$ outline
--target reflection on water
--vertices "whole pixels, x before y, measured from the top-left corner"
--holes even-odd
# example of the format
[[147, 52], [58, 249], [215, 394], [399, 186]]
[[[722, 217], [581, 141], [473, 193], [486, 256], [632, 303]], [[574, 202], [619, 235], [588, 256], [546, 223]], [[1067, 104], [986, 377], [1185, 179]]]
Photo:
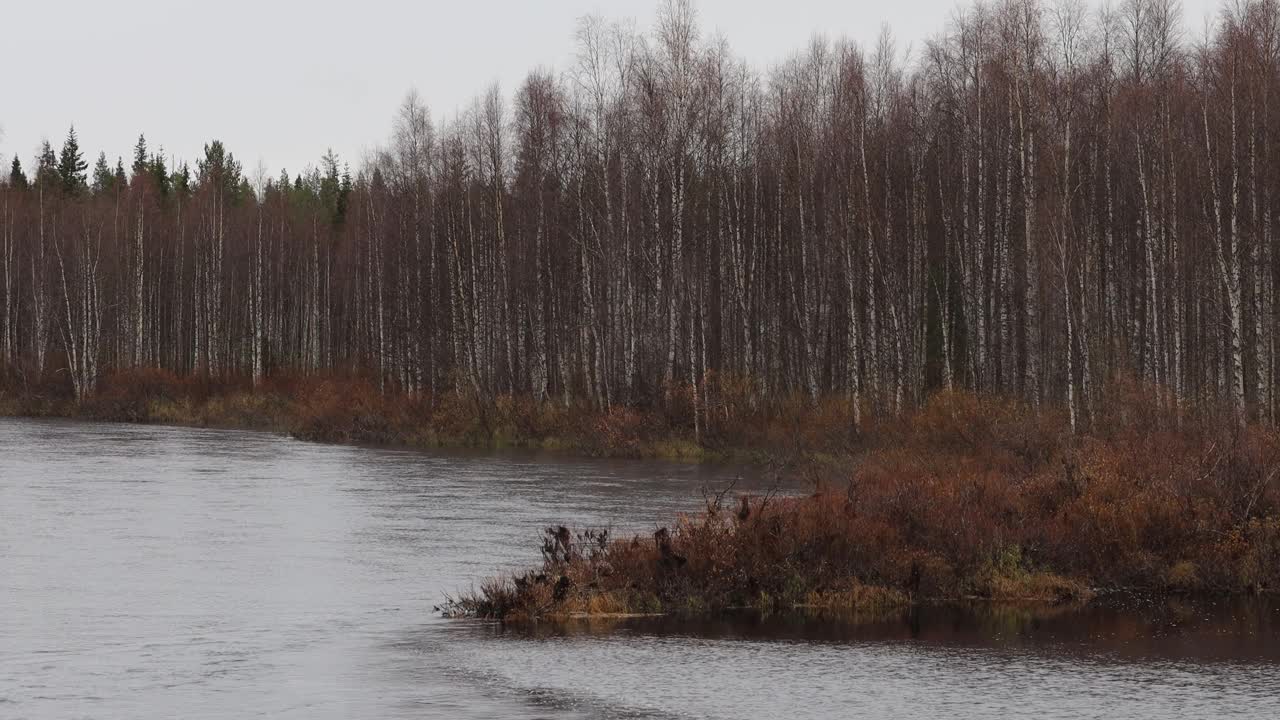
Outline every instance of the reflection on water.
[[739, 611], [712, 618], [660, 617], [574, 619], [564, 623], [509, 626], [475, 623], [473, 631], [512, 640], [567, 638], [622, 634], [677, 638], [681, 637], [745, 642], [856, 643], [921, 643], [929, 645], [1072, 654], [1098, 662], [1250, 662], [1280, 664], [1280, 603], [1269, 597], [1230, 599], [1145, 599], [1105, 598], [1086, 606], [1046, 606], [1013, 604], [933, 604], [868, 615], [826, 610], [762, 614], [754, 611]]
[[217, 718], [253, 715], [300, 718], [661, 717], [994, 717], [1280, 717], [1280, 609], [1266, 602], [1103, 605], [1080, 611], [931, 607], [854, 624], [846, 618], [744, 615], [707, 622], [668, 619], [521, 628], [441, 620], [430, 611], [447, 593], [505, 568], [536, 561], [539, 530], [551, 522], [645, 530], [701, 503], [700, 485], [727, 483], [732, 471], [656, 463], [567, 460], [525, 455], [433, 454], [322, 446], [248, 433], [0, 419], [0, 718]]
[[507, 639], [541, 639], [591, 637], [610, 634], [650, 635], [654, 637], [714, 639], [718, 641], [824, 643], [922, 643], [938, 647], [955, 646], [1014, 652], [1050, 652], [1096, 662], [1251, 662], [1280, 665], [1280, 603], [1269, 597], [1246, 598], [1170, 598], [1138, 602], [1103, 600], [1084, 606], [985, 605], [981, 603], [939, 603], [870, 615], [824, 610], [762, 615], [755, 611], [739, 611], [714, 618], [622, 618], [574, 619], [565, 623], [525, 625], [474, 624], [472, 632]]
[[831, 717], [980, 718], [995, 717], [1276, 718], [1280, 709], [1280, 605], [1261, 601], [1216, 604], [1182, 603], [1145, 607], [1149, 615], [1115, 605], [1043, 612], [1027, 608], [925, 607], [873, 619], [743, 613], [714, 621], [651, 618], [519, 627], [475, 624], [453, 627], [455, 652], [465, 668], [482, 668], [494, 688], [522, 688], [601, 709], [621, 707], [658, 716], [827, 718]]

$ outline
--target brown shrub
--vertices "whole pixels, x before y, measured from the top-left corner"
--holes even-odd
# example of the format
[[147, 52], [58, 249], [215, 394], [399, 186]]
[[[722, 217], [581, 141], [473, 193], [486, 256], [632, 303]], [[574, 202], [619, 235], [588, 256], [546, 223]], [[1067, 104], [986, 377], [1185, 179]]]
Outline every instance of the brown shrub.
[[368, 380], [359, 378], [347, 379], [322, 378], [303, 385], [293, 404], [294, 419], [291, 432], [302, 439], [383, 444], [397, 444], [403, 440], [406, 423], [403, 402], [398, 398], [382, 395]]
[[[1115, 423], [1088, 437], [1071, 436], [1060, 414], [962, 393], [945, 393], [905, 419], [879, 426], [844, 486], [825, 485], [802, 497], [740, 497], [734, 509], [711, 504], [705, 513], [682, 517], [655, 536], [613, 540], [583, 552], [547, 552], [543, 566], [528, 576], [563, 585], [561, 594], [521, 596], [532, 585], [503, 586], [519, 615], [532, 617], [623, 605], [631, 611], [687, 612], [738, 606], [779, 607], [876, 603], [888, 598], [980, 597], [1011, 600], [1072, 601], [1090, 597], [1095, 587], [1178, 591], [1243, 592], [1280, 588], [1280, 432], [1266, 427], [1235, 428], [1189, 412], [1177, 419], [1128, 427]], [[637, 417], [619, 409], [605, 428], [625, 438], [639, 433]], [[1114, 408], [1111, 415], [1136, 417], [1136, 411]]]
[[83, 403], [84, 412], [95, 419], [128, 422], [148, 422], [151, 418], [151, 404], [158, 401], [171, 401], [191, 394], [190, 383], [179, 378], [170, 371], [154, 368], [138, 368], [113, 372], [102, 379], [94, 396]]
[[492, 435], [493, 444], [511, 446], [526, 446], [537, 445], [544, 441], [560, 437], [568, 431], [570, 411], [561, 403], [537, 400], [529, 396], [502, 395], [496, 399]]
[[592, 419], [582, 437], [582, 444], [591, 454], [606, 455], [629, 455], [636, 456], [641, 455], [646, 442], [650, 440], [655, 420], [638, 410], [626, 406], [614, 405]]
[[434, 406], [430, 421], [430, 425], [435, 434], [441, 439], [469, 444], [481, 440], [487, 442], [491, 434], [491, 419], [487, 407], [472, 396], [456, 393], [444, 393]]

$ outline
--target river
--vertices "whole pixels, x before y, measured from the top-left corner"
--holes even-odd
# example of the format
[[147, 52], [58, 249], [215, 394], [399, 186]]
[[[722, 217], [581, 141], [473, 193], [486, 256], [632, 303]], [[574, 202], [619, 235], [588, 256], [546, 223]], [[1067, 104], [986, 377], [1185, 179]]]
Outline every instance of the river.
[[[665, 620], [528, 629], [441, 618], [434, 609], [447, 595], [505, 569], [535, 562], [541, 528], [556, 523], [644, 531], [702, 503], [699, 487], [722, 487], [735, 477], [733, 469], [650, 462], [582, 460], [515, 454], [429, 453], [318, 445], [269, 434], [76, 422], [0, 419], [0, 718], [589, 718], [875, 718], [1280, 717], [1280, 604], [1265, 601], [1167, 604], [1048, 613], [930, 607], [871, 623], [755, 616], [696, 622]], [[762, 478], [745, 478], [739, 487], [761, 488]]]

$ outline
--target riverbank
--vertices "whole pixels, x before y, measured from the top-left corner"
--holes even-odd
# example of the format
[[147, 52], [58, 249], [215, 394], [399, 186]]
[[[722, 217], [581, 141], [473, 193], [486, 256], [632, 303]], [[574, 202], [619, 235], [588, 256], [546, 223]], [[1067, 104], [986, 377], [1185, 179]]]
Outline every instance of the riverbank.
[[892, 430], [886, 429], [857, 459], [843, 484], [822, 484], [803, 497], [712, 496], [703, 511], [678, 518], [652, 535], [616, 538], [603, 531], [549, 528], [541, 542], [542, 564], [523, 573], [495, 578], [449, 603], [445, 613], [508, 620], [657, 613], [700, 614], [734, 608], [770, 610], [810, 607], [876, 612], [922, 601], [969, 599], [1055, 603], [1077, 602], [1121, 588], [1152, 593], [1264, 594], [1280, 589], [1280, 435], [1268, 427], [1236, 428], [1208, 414], [1174, 423], [1138, 403], [1116, 409], [1087, 436], [1073, 436], [1054, 414], [966, 395], [941, 395]]
[[360, 376], [307, 376], [270, 378], [255, 388], [247, 379], [217, 380], [178, 376], [159, 369], [118, 371], [102, 378], [94, 396], [76, 402], [68, 387], [55, 383], [28, 385], [16, 377], [0, 378], [0, 416], [81, 418], [101, 421], [274, 431], [310, 441], [428, 449], [436, 448], [533, 449], [596, 457], [663, 459], [693, 462], [763, 462], [780, 457], [847, 456], [857, 444], [851, 405], [842, 398], [811, 404], [801, 399], [762, 405], [722, 394], [713, 406], [704, 400], [700, 427], [694, 420], [689, 390], [677, 387], [660, 403], [600, 408], [584, 402], [502, 395], [484, 400], [454, 392], [414, 396], [382, 391]]
[[275, 378], [255, 388], [244, 382], [184, 379], [153, 369], [106, 376], [93, 398], [79, 403], [51, 390], [0, 393], [0, 414], [267, 430], [315, 441], [409, 447], [535, 448], [606, 457], [770, 460], [791, 486], [814, 488], [804, 497], [713, 495], [700, 513], [679, 517], [651, 536], [619, 538], [591, 529], [552, 528], [541, 541], [543, 563], [525, 573], [494, 579], [449, 605], [448, 613], [506, 619], [564, 616], [710, 612], [735, 607], [766, 609], [809, 607], [877, 610], [925, 600], [970, 598], [1044, 602], [1079, 601], [1114, 588], [1181, 593], [1251, 593], [1280, 589], [1280, 432], [1262, 423], [1241, 428], [1215, 408], [1167, 408], [1156, 390], [1118, 384], [1110, 402], [1075, 433], [1061, 411], [959, 392], [941, 393], [903, 418], [867, 417], [855, 433], [852, 408], [844, 399], [779, 401], [766, 405], [722, 400], [705, 415], [717, 420], [694, 424], [690, 403], [677, 391], [662, 406], [601, 408], [504, 396], [483, 403], [451, 392], [431, 399], [383, 393], [359, 377]]

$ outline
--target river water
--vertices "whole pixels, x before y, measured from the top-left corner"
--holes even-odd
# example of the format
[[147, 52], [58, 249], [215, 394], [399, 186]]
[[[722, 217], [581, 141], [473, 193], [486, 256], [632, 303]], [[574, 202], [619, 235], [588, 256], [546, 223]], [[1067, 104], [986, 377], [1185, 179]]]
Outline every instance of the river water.
[[0, 718], [598, 718], [1010, 718], [1280, 718], [1280, 604], [1263, 602], [1182, 603], [1050, 613], [931, 608], [869, 623], [793, 617], [740, 617], [697, 623], [670, 620], [528, 628], [441, 619], [434, 610], [447, 593], [476, 583], [498, 570], [535, 562], [541, 528], [554, 523], [644, 531], [702, 503], [700, 486], [721, 487], [734, 477], [733, 470], [647, 462], [570, 460], [521, 455], [435, 454], [310, 444], [272, 435], [229, 431], [0, 419]]

